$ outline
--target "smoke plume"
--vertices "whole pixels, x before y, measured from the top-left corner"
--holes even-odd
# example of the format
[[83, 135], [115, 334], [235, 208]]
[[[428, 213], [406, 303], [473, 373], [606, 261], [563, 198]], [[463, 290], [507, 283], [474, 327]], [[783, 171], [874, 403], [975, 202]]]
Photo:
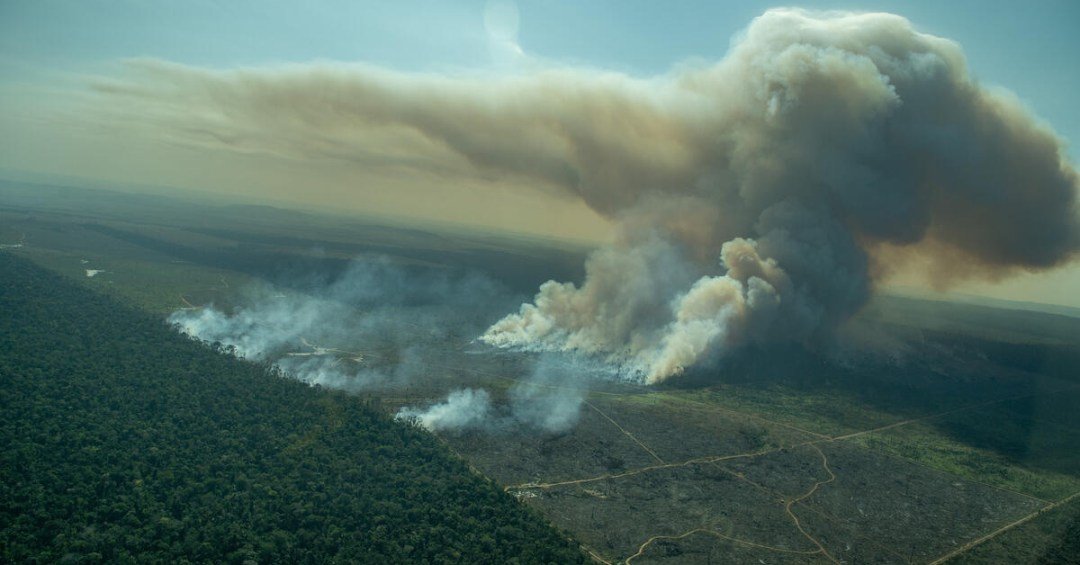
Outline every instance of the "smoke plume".
[[550, 433], [563, 432], [576, 424], [590, 379], [610, 378], [610, 370], [577, 356], [548, 353], [535, 357], [516, 357], [508, 364], [481, 351], [464, 352], [459, 349], [519, 300], [490, 279], [471, 273], [450, 273], [432, 269], [410, 270], [385, 260], [354, 261], [342, 276], [329, 284], [311, 286], [304, 292], [261, 285], [250, 287], [234, 308], [201, 307], [175, 311], [168, 320], [182, 333], [215, 345], [239, 357], [274, 365], [287, 375], [312, 385], [354, 391], [421, 385], [421, 390], [444, 390], [449, 383], [460, 387], [461, 374], [452, 381], [443, 381], [444, 376], [464, 369], [466, 378], [477, 371], [517, 378], [501, 406], [495, 407], [488, 391], [478, 387], [453, 390], [443, 400], [425, 407], [403, 407], [395, 417], [415, 423], [431, 431], [456, 432], [477, 429], [488, 431], [526, 430]]
[[241, 358], [274, 364], [289, 375], [310, 384], [352, 390], [385, 384], [402, 384], [434, 372], [447, 365], [450, 351], [482, 329], [514, 300], [498, 283], [479, 275], [442, 272], [436, 269], [408, 270], [387, 260], [354, 261], [342, 276], [329, 284], [315, 286], [303, 292], [266, 286], [251, 287], [236, 306], [228, 310], [210, 306], [175, 311], [168, 320], [181, 332], [209, 343], [217, 343]]
[[576, 425], [588, 390], [582, 387], [587, 386], [591, 370], [584, 361], [575, 357], [546, 354], [536, 361], [529, 376], [509, 389], [511, 417], [514, 422], [549, 433], [559, 433], [570, 429]]
[[502, 433], [533, 432], [556, 434], [572, 429], [577, 423], [592, 380], [611, 379], [611, 369], [576, 355], [546, 353], [528, 361], [529, 368], [507, 392], [508, 401], [493, 408], [488, 392], [477, 388], [451, 392], [446, 399], [423, 408], [414, 406], [401, 408], [395, 416], [399, 419], [415, 422], [432, 431], [462, 432], [473, 429]]
[[953, 42], [916, 31], [906, 19], [888, 14], [812, 13], [781, 8], [754, 19], [721, 61], [642, 79], [615, 73], [548, 67], [525, 74], [497, 77], [397, 73], [369, 67], [300, 66], [274, 70], [209, 71], [154, 61], [133, 62], [129, 74], [97, 86], [114, 103], [113, 123], [133, 122], [190, 143], [297, 158], [326, 159], [427, 174], [432, 178], [487, 179], [574, 196], [618, 225], [616, 240], [589, 257], [583, 283], [545, 282], [532, 302], [488, 328], [481, 339], [499, 347], [585, 353], [614, 363], [644, 382], [658, 382], [692, 365], [747, 344], [783, 341], [817, 345], [864, 305], [876, 283], [906, 255], [930, 262], [939, 282], [969, 276], [994, 277], [1057, 266], [1073, 258], [1078, 249], [1077, 172], [1064, 158], [1063, 142], [1008, 93], [983, 87], [968, 74], [962, 50]]
[[480, 427], [487, 424], [490, 418], [491, 406], [489, 393], [481, 389], [463, 389], [451, 392], [443, 402], [435, 404], [425, 409], [404, 407], [396, 414], [395, 419], [411, 422], [415, 422], [429, 431], [460, 431], [475, 427]]

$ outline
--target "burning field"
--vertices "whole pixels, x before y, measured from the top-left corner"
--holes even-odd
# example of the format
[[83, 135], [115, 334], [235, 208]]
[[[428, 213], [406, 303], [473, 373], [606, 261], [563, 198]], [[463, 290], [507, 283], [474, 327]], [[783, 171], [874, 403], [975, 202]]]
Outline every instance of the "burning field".
[[[485, 234], [368, 225], [314, 215], [296, 219], [267, 210], [191, 211], [136, 223], [69, 210], [5, 217], [23, 234], [16, 252], [112, 292], [144, 296], [151, 271], [167, 279], [168, 323], [188, 336], [306, 383], [375, 398], [399, 420], [434, 433], [477, 470], [572, 534], [598, 562], [941, 562], [1052, 512], [1075, 512], [1080, 489], [1080, 391], [1077, 317], [901, 298], [882, 291], [897, 273], [918, 273], [937, 290], [970, 280], [995, 281], [1067, 265], [1080, 249], [1077, 171], [1066, 157], [1065, 142], [1009, 92], [985, 87], [971, 75], [959, 44], [920, 31], [901, 16], [776, 9], [753, 20], [719, 61], [692, 63], [651, 78], [546, 63], [506, 76], [404, 72], [363, 65], [310, 64], [220, 71], [143, 58], [95, 84], [86, 118], [121, 128], [148, 128], [183, 146], [380, 169], [431, 180], [488, 183], [501, 190], [575, 201], [612, 226], [612, 236], [582, 253]], [[74, 261], [94, 245], [110, 270], [89, 270]]]

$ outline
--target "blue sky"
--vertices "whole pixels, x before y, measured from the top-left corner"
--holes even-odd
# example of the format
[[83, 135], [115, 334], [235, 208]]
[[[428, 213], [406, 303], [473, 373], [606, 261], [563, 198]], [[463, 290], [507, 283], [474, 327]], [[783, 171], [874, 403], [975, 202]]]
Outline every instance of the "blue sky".
[[[618, 71], [639, 76], [662, 74], [685, 61], [722, 59], [732, 40], [756, 16], [778, 3], [749, 0], [710, 2], [658, 2], [643, 0], [548, 1], [502, 0], [360, 2], [323, 0], [303, 2], [235, 0], [190, 0], [182, 2], [151, 0], [3, 0], [0, 4], [0, 128], [19, 131], [10, 121], [34, 114], [54, 114], [46, 101], [86, 88], [89, 77], [113, 74], [125, 58], [155, 58], [199, 67], [228, 68], [322, 61], [359, 62], [402, 71], [500, 71], [499, 58], [491, 49], [490, 31], [485, 28], [485, 9], [502, 1], [515, 4], [520, 15], [516, 41], [528, 56], [560, 64]], [[1002, 0], [905, 1], [889, 0], [815, 0], [796, 4], [801, 7], [824, 10], [887, 11], [907, 17], [918, 29], [960, 42], [975, 76], [984, 83], [1010, 90], [1068, 141], [1070, 160], [1080, 163], [1080, 115], [1075, 102], [1080, 86], [1080, 33], [1080, 1], [1043, 0], [1020, 5]], [[34, 170], [28, 159], [17, 159], [0, 144], [0, 168]], [[79, 170], [53, 172], [81, 176]]]
[[[476, 69], [492, 65], [483, 18], [485, 1], [310, 2], [189, 0], [182, 2], [148, 1], [5, 0], [0, 6], [0, 82], [36, 81], [60, 71], [89, 72], [128, 57], [154, 57], [199, 66], [225, 67], [319, 60], [360, 61], [403, 70]], [[911, 1], [849, 1], [806, 1], [795, 5], [811, 8], [895, 12], [913, 21], [919, 29], [961, 42], [973, 70], [982, 81], [1011, 89], [1069, 140], [1080, 139], [1080, 112], [1075, 111], [1075, 98], [1080, 89], [1080, 33], [1080, 1], [1050, 0], [1020, 4], [1001, 0]], [[689, 2], [555, 0], [519, 2], [520, 23], [519, 44], [532, 56], [638, 74], [658, 74], [689, 58], [720, 59], [727, 49], [732, 36], [773, 3], [756, 1]]]

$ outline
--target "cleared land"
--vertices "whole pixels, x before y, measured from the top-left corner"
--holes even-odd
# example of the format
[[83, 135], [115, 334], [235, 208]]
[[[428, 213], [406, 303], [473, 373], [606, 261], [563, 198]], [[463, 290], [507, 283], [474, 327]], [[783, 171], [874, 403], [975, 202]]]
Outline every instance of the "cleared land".
[[[853, 356], [842, 363], [798, 351], [749, 352], [714, 370], [651, 389], [608, 382], [591, 382], [576, 427], [558, 435], [520, 428], [441, 434], [444, 442], [472, 465], [581, 541], [598, 562], [747, 563], [882, 562], [887, 563], [1067, 561], [1075, 557], [1080, 530], [1080, 414], [1074, 409], [1080, 402], [1080, 319], [889, 297], [873, 303], [859, 321], [905, 345], [901, 359]], [[510, 287], [528, 296], [547, 275], [573, 281], [581, 252], [457, 233], [448, 239], [418, 230], [287, 219], [273, 210], [200, 212], [178, 206], [170, 215], [141, 215], [139, 224], [96, 212], [0, 201], [0, 245], [53, 270], [150, 311], [161, 313], [213, 303], [226, 306], [252, 280], [268, 281], [304, 293], [294, 274], [305, 269], [332, 277], [353, 256], [392, 255], [396, 262], [428, 268], [485, 268], [494, 277], [513, 271]], [[441, 353], [427, 368], [429, 379], [360, 392], [380, 399], [387, 410], [434, 401], [455, 387], [484, 386], [499, 407], [508, 403], [507, 391], [526, 374], [525, 358], [474, 350], [470, 335], [451, 335], [428, 344]], [[393, 365], [401, 353], [376, 343], [334, 345], [363, 355], [364, 363]], [[85, 269], [105, 271], [88, 279]]]

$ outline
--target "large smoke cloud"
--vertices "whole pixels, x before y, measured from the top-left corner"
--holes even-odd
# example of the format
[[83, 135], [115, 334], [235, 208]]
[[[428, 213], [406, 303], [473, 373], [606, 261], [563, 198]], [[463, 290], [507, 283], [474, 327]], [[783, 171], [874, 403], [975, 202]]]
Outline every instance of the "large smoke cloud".
[[497, 346], [586, 352], [617, 363], [647, 382], [662, 380], [699, 361], [747, 343], [777, 341], [820, 342], [867, 301], [876, 281], [898, 255], [917, 255], [935, 265], [936, 277], [991, 276], [1053, 267], [1073, 258], [1080, 243], [1076, 202], [1078, 175], [1063, 157], [1062, 142], [1008, 93], [984, 88], [969, 76], [961, 49], [954, 42], [920, 33], [900, 16], [772, 10], [752, 22], [722, 61], [649, 79], [571, 69], [547, 69], [504, 78], [397, 73], [365, 67], [315, 67], [217, 72], [146, 61], [133, 64], [133, 74], [99, 87], [124, 108], [117, 121], [138, 113], [142, 124], [169, 131], [175, 138], [245, 151], [345, 160], [372, 166], [419, 170], [441, 177], [494, 178], [574, 195], [618, 224], [616, 241], [591, 255], [583, 284], [547, 282], [533, 301], [486, 330], [482, 339]]

